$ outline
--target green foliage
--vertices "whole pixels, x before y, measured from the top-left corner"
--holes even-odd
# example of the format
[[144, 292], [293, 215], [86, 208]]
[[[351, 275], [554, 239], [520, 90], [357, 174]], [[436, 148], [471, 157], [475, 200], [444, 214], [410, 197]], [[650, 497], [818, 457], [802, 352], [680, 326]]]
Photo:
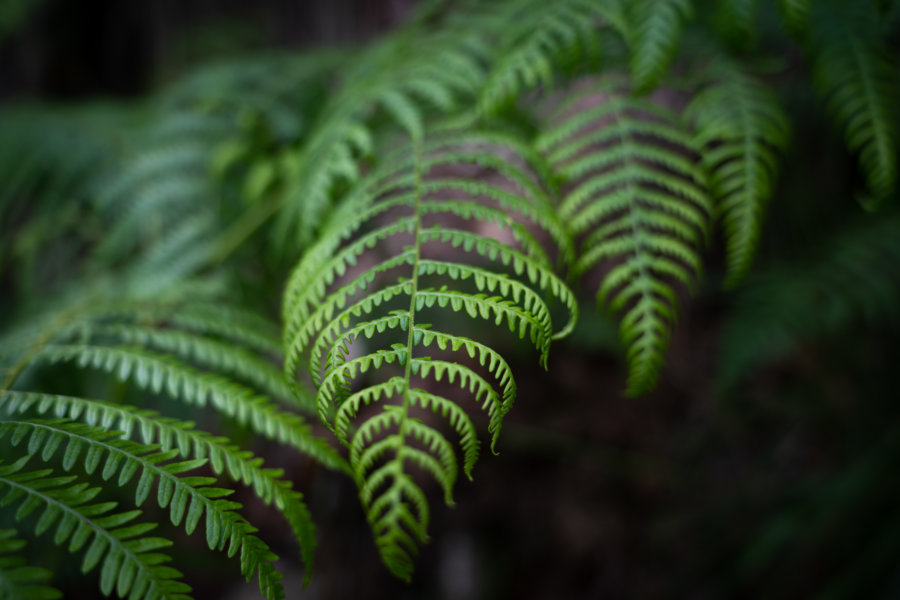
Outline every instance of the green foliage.
[[115, 589], [122, 597], [128, 595], [134, 598], [165, 598], [182, 599], [190, 588], [179, 580], [181, 573], [165, 564], [170, 557], [156, 551], [171, 545], [169, 540], [145, 535], [157, 526], [152, 523], [132, 523], [140, 514], [139, 510], [114, 513], [116, 502], [92, 503], [101, 490], [97, 487], [90, 487], [85, 483], [75, 483], [77, 476], [52, 476], [52, 469], [22, 471], [31, 455], [26, 455], [14, 463], [0, 466], [0, 491], [4, 492], [0, 503], [5, 507], [16, 507], [15, 518], [20, 520], [37, 510], [41, 511], [34, 531], [39, 534], [52, 530], [54, 543], [61, 545], [68, 543], [67, 550], [74, 553], [86, 547], [81, 566], [82, 572], [89, 572], [100, 564], [100, 588], [107, 595]]
[[628, 25], [626, 37], [631, 48], [631, 56], [629, 65], [637, 92], [647, 92], [659, 83], [676, 54], [684, 22], [693, 16], [693, 8], [691, 0], [636, 0], [626, 2], [625, 14]]
[[562, 67], [568, 70], [585, 69], [597, 64], [601, 57], [602, 47], [594, 24], [597, 19], [605, 17], [606, 13], [603, 4], [590, 0], [563, 0], [552, 4], [542, 1], [497, 3], [481, 7], [481, 11], [472, 22], [473, 26], [482, 27], [498, 38], [491, 71], [480, 93], [478, 104], [482, 113], [490, 115], [528, 91], [540, 87], [548, 89], [554, 86]]
[[810, 43], [815, 56], [815, 70], [817, 87], [826, 99], [829, 110], [842, 127], [848, 149], [858, 154], [872, 199], [864, 202], [876, 206], [890, 196], [895, 188], [897, 173], [897, 66], [890, 58], [880, 36], [879, 16], [872, 2], [856, 2], [824, 1], [814, 4], [811, 13]]
[[[71, 554], [85, 548], [83, 571], [98, 567], [101, 591], [127, 598], [186, 598], [190, 590], [160, 550], [172, 544], [162, 517], [232, 557], [240, 552], [240, 572], [268, 598], [284, 597], [274, 554], [228, 496], [239, 482], [285, 518], [310, 575], [316, 541], [310, 511], [283, 473], [244, 447], [260, 437], [286, 446], [303, 460], [354, 479], [381, 558], [393, 574], [409, 581], [419, 547], [428, 540], [430, 496], [436, 490], [450, 506], [460, 470], [471, 480], [486, 428], [493, 452], [516, 395], [516, 348], [523, 346], [547, 369], [551, 342], [575, 330], [582, 287], [596, 294], [598, 308], [617, 317], [628, 370], [626, 394], [644, 394], [666, 377], [666, 353], [682, 306], [703, 289], [703, 271], [739, 297], [721, 359], [723, 389], [747, 376], [772, 351], [851, 324], [863, 313], [874, 325], [886, 321], [896, 303], [897, 219], [892, 211], [827, 245], [821, 261], [755, 273], [756, 256], [782, 252], [766, 246], [770, 205], [793, 208], [812, 229], [814, 211], [781, 188], [806, 165], [787, 141], [797, 122], [819, 133], [818, 112], [831, 114], [858, 161], [872, 211], [890, 203], [896, 192], [898, 86], [891, 34], [875, 2], [804, 1], [704, 3], [687, 0], [510, 0], [502, 2], [427, 3], [405, 26], [361, 48], [251, 57], [200, 69], [142, 102], [128, 106], [12, 107], [0, 112], [0, 224], [0, 271], [5, 332], [1, 338], [0, 500], [23, 537], [50, 532]], [[55, 597], [12, 531], [0, 532], [0, 587], [22, 598]], [[118, 502], [147, 509], [147, 523], [135, 524], [139, 511], [100, 498], [132, 484]], [[317, 435], [304, 416], [319, 418], [342, 448]], [[814, 189], [817, 173], [802, 172], [803, 190]], [[188, 473], [199, 467], [231, 481]]]
[[24, 540], [16, 538], [16, 531], [11, 529], [0, 530], [0, 589], [3, 593], [3, 597], [12, 600], [53, 600], [61, 597], [61, 593], [57, 590], [44, 584], [50, 579], [52, 573], [45, 569], [28, 566], [26, 560], [19, 555], [26, 545]]
[[690, 289], [701, 269], [700, 247], [708, 230], [709, 204], [704, 187], [704, 175], [696, 164], [689, 136], [681, 130], [674, 116], [656, 105], [630, 97], [615, 86], [605, 86], [574, 97], [559, 107], [537, 144], [567, 183], [573, 183], [559, 208], [560, 215], [581, 240], [574, 272], [581, 274], [602, 262], [614, 263], [604, 275], [597, 292], [598, 304], [622, 315], [621, 338], [628, 351], [630, 370], [628, 390], [632, 395], [645, 392], [655, 385], [679, 302], [673, 284], [681, 284]]
[[773, 194], [778, 166], [778, 151], [786, 148], [788, 132], [787, 118], [770, 90], [759, 81], [739, 71], [736, 65], [723, 65], [714, 71], [710, 85], [695, 96], [686, 110], [686, 118], [694, 125], [694, 145], [699, 151], [710, 177], [710, 190], [716, 202], [716, 213], [723, 223], [727, 246], [727, 270], [726, 285], [734, 286], [749, 272], [757, 247], [763, 224], [765, 204]]
[[[382, 558], [392, 573], [409, 580], [417, 544], [427, 541], [428, 509], [426, 495], [408, 471], [412, 465], [431, 474], [438, 481], [448, 506], [458, 470], [452, 443], [420, 415], [428, 410], [441, 415], [458, 435], [464, 472], [470, 479], [479, 448], [475, 425], [459, 401], [427, 391], [430, 383], [445, 380], [471, 395], [488, 416], [493, 450], [504, 416], [512, 406], [516, 388], [510, 367], [498, 352], [481, 343], [421, 322], [445, 312], [506, 326], [519, 337], [532, 340], [545, 367], [551, 339], [565, 335], [573, 326], [577, 308], [574, 297], [554, 274], [548, 255], [516, 216], [546, 230], [551, 237], [563, 235], [563, 228], [544, 190], [531, 179], [526, 169], [498, 160], [497, 150], [517, 151], [517, 143], [500, 136], [448, 135], [414, 143], [413, 158], [389, 163], [353, 190], [292, 274], [285, 296], [284, 313], [288, 346], [286, 373], [293, 374], [308, 349], [310, 370], [318, 389], [318, 413], [350, 451], [350, 464]], [[441, 224], [449, 217], [458, 217], [477, 231], [479, 224], [492, 225], [509, 236], [509, 243]], [[470, 163], [495, 172], [501, 182], [438, 175]], [[569, 322], [556, 334], [542, 292], [551, 294], [569, 310]], [[368, 270], [354, 275], [352, 267], [371, 252], [387, 255]], [[364, 353], [352, 358], [350, 347], [365, 346]], [[403, 211], [386, 223], [380, 222], [388, 212]], [[364, 414], [369, 405], [378, 405], [382, 410]], [[439, 352], [443, 358], [431, 358], [422, 352]], [[466, 354], [478, 365], [460, 362]], [[397, 238], [411, 245], [390, 244]]]

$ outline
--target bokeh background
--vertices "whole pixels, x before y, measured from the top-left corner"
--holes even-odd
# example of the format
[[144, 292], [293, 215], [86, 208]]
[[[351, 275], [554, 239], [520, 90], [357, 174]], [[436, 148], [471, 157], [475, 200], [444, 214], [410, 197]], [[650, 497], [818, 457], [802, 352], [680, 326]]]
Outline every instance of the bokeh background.
[[[298, 555], [277, 519], [247, 496], [248, 516], [283, 559], [293, 597], [433, 599], [618, 598], [900, 598], [900, 403], [898, 323], [900, 294], [900, 218], [892, 208], [873, 218], [853, 200], [860, 183], [854, 160], [846, 155], [838, 131], [824, 127], [823, 108], [798, 91], [793, 73], [807, 68], [799, 54], [783, 53], [771, 76], [794, 120], [793, 138], [769, 213], [753, 277], [736, 291], [721, 290], [720, 244], [710, 250], [708, 281], [683, 308], [659, 387], [644, 397], [623, 396], [625, 368], [614, 324], [585, 304], [579, 333], [553, 347], [548, 373], [535, 368], [533, 355], [515, 356], [520, 395], [504, 427], [497, 457], [485, 456], [476, 468], [475, 481], [457, 485], [455, 509], [434, 508], [431, 535], [410, 585], [395, 581], [380, 564], [351, 481], [299, 461], [289, 452], [254, 440], [253, 448], [284, 468], [306, 497], [319, 529], [320, 543], [312, 585], [300, 593]], [[390, 30], [405, 19], [414, 0], [153, 0], [1, 0], [0, 5], [0, 100], [7, 106], [31, 100], [69, 107], [84, 102], [135, 102], [209, 61], [330, 45], [358, 45]], [[234, 566], [202, 551], [202, 540], [183, 539], [174, 552], [198, 598], [253, 598], [254, 584], [240, 585]], [[50, 545], [45, 551], [58, 574], [55, 583], [73, 598], [90, 598], [99, 592]], [[16, 300], [19, 270], [0, 271], [5, 309]], [[17, 236], [19, 222], [4, 215], [2, 236]]]

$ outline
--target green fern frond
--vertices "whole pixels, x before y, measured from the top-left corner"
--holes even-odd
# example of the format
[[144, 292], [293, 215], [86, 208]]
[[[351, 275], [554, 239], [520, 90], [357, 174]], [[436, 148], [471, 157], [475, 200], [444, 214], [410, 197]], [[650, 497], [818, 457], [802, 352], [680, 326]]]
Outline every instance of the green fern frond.
[[814, 3], [811, 14], [811, 38], [815, 64], [816, 85], [826, 100], [829, 110], [843, 130], [848, 149], [857, 154], [869, 189], [873, 197], [871, 208], [876, 208], [895, 190], [897, 177], [897, 107], [900, 102], [897, 67], [882, 39], [877, 14], [869, 1], [850, 2], [820, 0]]
[[701, 158], [709, 174], [710, 189], [716, 203], [716, 212], [725, 229], [727, 248], [727, 273], [725, 285], [731, 288], [742, 280], [751, 267], [762, 228], [765, 206], [773, 192], [778, 168], [778, 151], [787, 147], [789, 131], [788, 120], [771, 91], [759, 81], [739, 71], [736, 66], [729, 64], [715, 70], [714, 81], [693, 98], [684, 115], [693, 126], [695, 148], [702, 149]]
[[[410, 579], [418, 544], [426, 542], [429, 511], [426, 495], [409, 471], [411, 465], [427, 472], [438, 482], [449, 505], [458, 467], [453, 445], [440, 432], [415, 415], [440, 414], [458, 434], [464, 470], [469, 478], [480, 448], [472, 419], [455, 401], [417, 386], [416, 380], [450, 383], [469, 393], [488, 415], [493, 447], [516, 390], [509, 366], [498, 353], [476, 341], [423, 324], [424, 315], [454, 314], [507, 326], [516, 336], [532, 340], [545, 366], [550, 340], [568, 332], [576, 317], [576, 299], [553, 273], [549, 256], [517, 218], [551, 232], [565, 233], [541, 184], [520, 157], [492, 136], [450, 134], [424, 144], [415, 140], [412, 156], [407, 149], [352, 191], [332, 217], [318, 244], [308, 250], [293, 272], [284, 297], [286, 372], [294, 377], [302, 356], [308, 354], [311, 374], [318, 387], [318, 413], [350, 451], [350, 463], [384, 563], [399, 578]], [[545, 294], [560, 301], [569, 313], [569, 323], [555, 334]], [[475, 229], [481, 223], [502, 229], [501, 241], [447, 224], [452, 217]], [[494, 176], [474, 179], [444, 174], [467, 165], [476, 165]], [[428, 347], [478, 362], [471, 366], [421, 355]], [[378, 256], [379, 250], [389, 256], [364, 268], [358, 267], [360, 256]], [[438, 260], [425, 252], [436, 245], [447, 250]], [[364, 346], [361, 356], [350, 355], [350, 346]], [[378, 383], [362, 380], [392, 373]]]
[[182, 331], [124, 324], [102, 325], [92, 327], [92, 336], [115, 339], [120, 343], [159, 351], [171, 356], [195, 362], [218, 373], [231, 374], [249, 382], [270, 397], [289, 401], [294, 399], [294, 394], [285, 380], [282, 372], [267, 361], [238, 346]]
[[[478, 99], [479, 111], [485, 115], [490, 115], [510, 100], [540, 86], [545, 90], [551, 89], [562, 69], [575, 65], [594, 65], [599, 61], [601, 46], [598, 34], [598, 26], [603, 16], [604, 4], [591, 0], [562, 0], [552, 3], [538, 1], [510, 2], [487, 6], [479, 13], [475, 26], [483, 27], [490, 36], [499, 36], [497, 56]], [[496, 14], [483, 14], [492, 8]]]
[[[121, 439], [121, 433], [62, 419], [0, 420], [0, 440], [8, 435], [11, 446], [26, 444], [28, 456], [40, 453], [41, 461], [48, 462], [65, 445], [62, 460], [63, 469], [68, 471], [80, 463], [89, 475], [99, 470], [104, 481], [113, 481], [120, 487], [126, 485], [139, 473], [134, 502], [137, 507], [146, 501], [155, 485], [157, 489], [156, 499], [160, 508], [168, 508], [171, 522], [176, 527], [183, 522], [186, 533], [193, 534], [203, 517], [207, 544], [211, 550], [223, 550], [227, 542], [229, 556], [233, 556], [240, 550], [241, 572], [249, 581], [257, 573], [261, 592], [268, 599], [283, 598], [279, 574], [274, 567], [275, 556], [262, 541], [251, 534], [256, 531], [236, 511], [241, 505], [221, 498], [231, 494], [231, 490], [212, 487], [216, 480], [210, 477], [182, 475], [205, 464], [207, 459], [194, 459], [171, 463], [178, 454], [177, 450], [160, 451], [158, 446], [138, 443]], [[112, 575], [101, 575], [101, 589], [108, 594], [112, 585], [106, 580], [117, 575], [117, 590], [120, 596], [128, 595], [133, 574], [124, 569], [119, 573], [105, 562], [104, 569], [112, 568]], [[50, 526], [59, 515], [56, 511], [45, 511], [37, 525], [38, 530]], [[20, 507], [19, 514], [22, 519], [30, 509]]]
[[40, 516], [34, 527], [37, 534], [52, 531], [55, 545], [67, 544], [68, 552], [73, 553], [87, 547], [80, 568], [85, 574], [100, 565], [100, 588], [107, 596], [115, 590], [119, 596], [137, 600], [188, 600], [189, 587], [179, 580], [181, 573], [164, 564], [171, 559], [158, 551], [172, 544], [168, 539], [147, 536], [157, 525], [150, 523], [133, 523], [140, 514], [139, 509], [115, 514], [116, 502], [93, 502], [101, 490], [76, 481], [76, 476], [53, 476], [52, 470], [22, 471], [31, 456], [25, 456], [13, 463], [0, 465], [0, 507], [16, 507], [15, 520], [20, 521], [40, 509]]
[[7, 600], [53, 600], [62, 597], [61, 591], [44, 584], [51, 579], [52, 573], [45, 569], [28, 566], [26, 560], [18, 554], [25, 548], [25, 541], [16, 538], [16, 531], [11, 529], [0, 529], [0, 598]]
[[298, 543], [306, 568], [307, 582], [311, 574], [315, 542], [315, 528], [301, 493], [292, 490], [290, 482], [282, 480], [283, 470], [262, 467], [263, 461], [247, 450], [241, 450], [221, 437], [216, 437], [194, 428], [193, 424], [162, 416], [152, 411], [139, 409], [129, 405], [113, 404], [99, 400], [30, 392], [7, 391], [0, 393], [0, 408], [4, 408], [8, 414], [35, 412], [42, 415], [50, 413], [58, 418], [79, 419], [90, 425], [104, 429], [121, 431], [124, 439], [130, 438], [135, 431], [139, 432], [141, 442], [147, 446], [158, 442], [161, 452], [167, 452], [175, 448], [183, 458], [208, 459], [208, 464], [216, 475], [226, 474], [232, 479], [251, 487], [260, 499], [279, 510], [291, 526]]
[[[215, 183], [209, 172], [209, 158], [215, 146], [228, 133], [228, 123], [212, 114], [183, 110], [168, 114], [154, 122], [153, 127], [133, 133], [133, 146], [128, 146], [117, 164], [97, 182], [96, 205], [114, 225], [104, 237], [94, 252], [97, 261], [102, 265], [116, 264], [133, 252], [150, 247], [176, 232], [189, 233], [184, 226], [188, 223], [201, 228], [209, 240], [214, 237], [216, 221], [212, 219], [202, 220], [203, 215], [209, 211], [209, 199], [216, 198]], [[139, 254], [140, 261], [152, 262]]]
[[346, 463], [327, 443], [313, 435], [308, 424], [298, 415], [280, 410], [265, 397], [257, 394], [252, 390], [216, 374], [203, 373], [168, 356], [137, 348], [109, 347], [80, 344], [48, 344], [35, 356], [35, 360], [50, 362], [74, 362], [80, 366], [102, 370], [113, 374], [121, 381], [132, 381], [140, 388], [156, 393], [164, 393], [168, 396], [201, 407], [209, 403], [212, 407], [266, 437], [287, 444], [332, 469], [346, 470]]
[[705, 178], [697, 163], [689, 135], [679, 128], [675, 116], [655, 105], [623, 95], [616, 87], [605, 87], [574, 98], [560, 107], [552, 123], [537, 141], [537, 147], [545, 152], [570, 187], [559, 212], [581, 241], [575, 269], [579, 275], [598, 265], [608, 266], [597, 293], [598, 304], [623, 315], [620, 330], [630, 369], [628, 394], [641, 394], [655, 386], [677, 310], [676, 283], [690, 290], [701, 269], [700, 248], [707, 234], [710, 208], [704, 185]]
[[693, 16], [694, 9], [691, 0], [632, 0], [627, 3], [625, 14], [628, 21], [627, 39], [631, 48], [630, 68], [636, 92], [645, 93], [657, 86], [676, 55], [684, 23]]
[[283, 209], [280, 216], [280, 230], [283, 238], [311, 241], [313, 232], [319, 227], [339, 184], [353, 185], [360, 177], [359, 161], [373, 150], [372, 114], [381, 110], [412, 137], [421, 137], [427, 109], [447, 112], [455, 108], [461, 98], [474, 96], [484, 80], [483, 60], [485, 49], [474, 33], [463, 30], [446, 30], [425, 35], [412, 28], [394, 35], [364, 52], [346, 69], [343, 85], [325, 110], [319, 116], [303, 145], [293, 159], [285, 183]]
[[227, 303], [206, 301], [201, 303], [193, 299], [190, 303], [177, 305], [177, 310], [169, 310], [162, 316], [177, 326], [192, 330], [205, 335], [214, 335], [271, 356], [281, 356], [282, 352], [280, 333], [277, 326], [258, 314]]

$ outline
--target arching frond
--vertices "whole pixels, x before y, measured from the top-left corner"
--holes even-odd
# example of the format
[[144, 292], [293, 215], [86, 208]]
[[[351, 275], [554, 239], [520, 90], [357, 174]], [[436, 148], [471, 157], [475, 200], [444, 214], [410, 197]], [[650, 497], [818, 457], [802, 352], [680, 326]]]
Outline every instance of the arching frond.
[[158, 551], [172, 544], [169, 540], [146, 535], [157, 526], [152, 523], [134, 523], [141, 511], [114, 512], [116, 502], [94, 502], [101, 490], [76, 481], [74, 475], [54, 476], [51, 470], [22, 471], [31, 456], [24, 456], [12, 464], [0, 464], [0, 507], [16, 507], [15, 517], [18, 522], [36, 511], [41, 511], [35, 527], [36, 534], [52, 532], [54, 544], [67, 546], [68, 552], [73, 553], [86, 548], [81, 565], [82, 572], [87, 573], [100, 565], [100, 588], [107, 596], [115, 590], [119, 596], [142, 600], [188, 600], [189, 587], [180, 581], [181, 573], [165, 564], [170, 558]]
[[285, 380], [281, 371], [273, 367], [269, 362], [238, 346], [186, 332], [170, 329], [160, 329], [135, 325], [115, 324], [92, 327], [92, 337], [112, 338], [123, 344], [148, 348], [198, 363], [219, 373], [233, 374], [252, 384], [258, 389], [273, 398], [293, 399], [293, 393]]
[[626, 348], [630, 370], [628, 393], [641, 394], [655, 385], [677, 309], [676, 284], [691, 289], [701, 268], [700, 247], [707, 234], [710, 209], [701, 172], [688, 135], [680, 129], [673, 114], [651, 103], [628, 97], [612, 86], [590, 91], [562, 105], [537, 143], [570, 187], [559, 212], [581, 241], [575, 269], [580, 274], [600, 264], [607, 267], [597, 293], [598, 304], [622, 315], [621, 338]]
[[26, 545], [25, 541], [16, 538], [16, 531], [12, 529], [0, 529], [0, 597], [9, 600], [52, 600], [63, 597], [60, 591], [46, 584], [50, 580], [52, 573], [46, 569], [28, 566], [27, 561], [18, 554]]
[[136, 432], [144, 445], [158, 444], [162, 453], [175, 449], [183, 458], [208, 459], [208, 464], [216, 475], [226, 474], [232, 479], [252, 487], [258, 497], [281, 512], [290, 525], [300, 547], [308, 578], [311, 574], [315, 536], [315, 528], [301, 494], [293, 490], [290, 482], [281, 479], [283, 471], [279, 469], [264, 468], [262, 458], [254, 457], [252, 452], [240, 449], [223, 438], [193, 428], [193, 424], [162, 416], [152, 411], [139, 409], [129, 405], [113, 404], [99, 400], [31, 392], [7, 391], [0, 393], [0, 407], [8, 414], [36, 412], [41, 415], [49, 413], [56, 417], [83, 421], [89, 425], [100, 427], [105, 430], [118, 430], [126, 440]]
[[298, 415], [280, 410], [266, 398], [241, 385], [215, 374], [202, 373], [166, 355], [132, 347], [108, 347], [83, 344], [48, 344], [37, 353], [34, 359], [52, 363], [61, 361], [74, 362], [80, 366], [98, 369], [114, 374], [121, 381], [131, 381], [139, 387], [157, 393], [164, 393], [169, 396], [202, 407], [209, 403], [212, 407], [266, 437], [289, 445], [330, 468], [345, 469], [345, 463], [326, 442], [314, 436], [305, 421]]
[[726, 286], [733, 286], [742, 280], [752, 265], [763, 223], [765, 205], [773, 193], [778, 167], [777, 151], [784, 149], [788, 141], [788, 120], [773, 94], [764, 84], [737, 70], [737, 66], [729, 64], [715, 70], [712, 83], [695, 96], [686, 110], [686, 119], [693, 125], [695, 147], [701, 149], [701, 158], [709, 174], [710, 189], [716, 203], [716, 212], [725, 229], [727, 248], [727, 269]]
[[[331, 219], [319, 243], [308, 250], [295, 269], [285, 293], [286, 372], [294, 376], [303, 356], [308, 354], [311, 375], [318, 386], [318, 414], [350, 449], [350, 463], [383, 561], [396, 576], [409, 579], [418, 545], [426, 541], [429, 512], [426, 496], [409, 469], [423, 469], [438, 482], [449, 505], [458, 467], [453, 444], [425, 416], [438, 413], [456, 431], [464, 458], [463, 471], [470, 477], [479, 446], [472, 419], [462, 404], [429, 390], [430, 383], [444, 381], [469, 393], [488, 416], [493, 448], [503, 419], [514, 399], [515, 386], [509, 366], [497, 352], [474, 340], [427, 325], [422, 320], [446, 313], [503, 326], [534, 344], [545, 366], [551, 340], [569, 331], [577, 314], [574, 296], [553, 273], [550, 258], [525, 225], [546, 230], [550, 237], [566, 235], [545, 192], [512, 140], [489, 136], [451, 134], [425, 143], [415, 140], [412, 155], [406, 149], [352, 192]], [[569, 313], [569, 323], [555, 331], [546, 298], [555, 298]], [[429, 358], [425, 353], [430, 349], [470, 357], [472, 365]], [[462, 178], [452, 172], [473, 164], [486, 172], [484, 178]], [[358, 357], [350, 352], [351, 345], [366, 348]], [[362, 255], [375, 258], [360, 269]], [[497, 231], [491, 236], [478, 232], [481, 227]]]
[[866, 203], [874, 209], [895, 190], [897, 177], [897, 107], [900, 102], [900, 88], [896, 62], [892, 60], [880, 34], [877, 12], [870, 1], [846, 2], [839, 0], [822, 0], [814, 3], [810, 16], [812, 49], [814, 54], [817, 87], [826, 100], [828, 109], [842, 128], [847, 146], [851, 152], [857, 153], [872, 199]]
[[[120, 432], [110, 431], [90, 425], [70, 422], [66, 419], [40, 420], [9, 420], [0, 420], [0, 440], [8, 435], [11, 446], [25, 444], [29, 455], [40, 453], [41, 460], [48, 461], [65, 445], [62, 460], [63, 469], [67, 471], [79, 463], [89, 475], [97, 470], [105, 481], [113, 481], [122, 487], [138, 475], [134, 504], [138, 507], [147, 500], [153, 487], [157, 488], [156, 500], [161, 509], [168, 509], [172, 524], [178, 526], [183, 522], [186, 533], [191, 534], [204, 518], [206, 542], [211, 550], [223, 550], [228, 543], [227, 554], [232, 557], [240, 550], [241, 572], [249, 582], [256, 573], [259, 579], [260, 590], [267, 599], [284, 598], [279, 575], [274, 566], [275, 556], [260, 539], [252, 535], [255, 530], [236, 511], [241, 504], [222, 499], [232, 491], [214, 487], [215, 478], [182, 475], [206, 463], [206, 458], [171, 462], [178, 454], [177, 450], [162, 451], [156, 446], [120, 439]], [[108, 595], [114, 580], [120, 596], [128, 596], [135, 572], [126, 565], [119, 571], [113, 564], [124, 559], [111, 554], [105, 561], [103, 570], [111, 569], [113, 574], [101, 575], [101, 589]], [[59, 516], [59, 511], [45, 511], [36, 528], [49, 527]], [[30, 510], [19, 508], [21, 517]]]

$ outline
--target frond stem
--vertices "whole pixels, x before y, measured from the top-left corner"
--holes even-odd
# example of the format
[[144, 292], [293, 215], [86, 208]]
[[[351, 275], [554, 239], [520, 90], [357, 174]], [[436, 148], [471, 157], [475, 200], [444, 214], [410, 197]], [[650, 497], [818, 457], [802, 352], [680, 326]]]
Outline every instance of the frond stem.
[[[410, 383], [412, 362], [412, 353], [414, 345], [415, 317], [418, 288], [418, 278], [421, 249], [420, 237], [421, 223], [421, 201], [423, 172], [422, 141], [417, 135], [413, 140], [415, 165], [414, 216], [414, 256], [412, 270], [408, 328], [406, 360], [404, 379], [405, 383], [402, 411], [399, 427], [398, 436], [402, 442], [405, 435], [405, 430], [410, 402]], [[398, 453], [396, 460], [402, 463], [402, 459]]]

